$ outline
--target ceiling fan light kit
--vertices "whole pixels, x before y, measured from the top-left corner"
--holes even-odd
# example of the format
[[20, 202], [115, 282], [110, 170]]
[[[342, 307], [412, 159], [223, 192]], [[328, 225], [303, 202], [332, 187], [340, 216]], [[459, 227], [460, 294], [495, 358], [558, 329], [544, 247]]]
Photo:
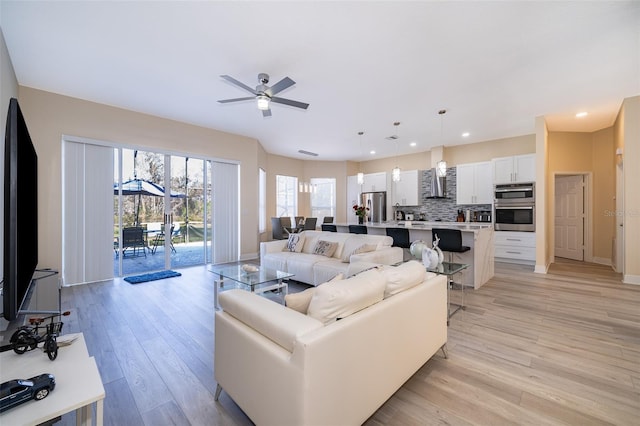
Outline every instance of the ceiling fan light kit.
[[251, 100], [255, 99], [257, 104], [258, 109], [262, 111], [263, 117], [267, 117], [271, 116], [270, 103], [276, 103], [286, 105], [301, 109], [307, 109], [310, 104], [284, 98], [276, 97], [275, 95], [294, 85], [296, 83], [287, 76], [272, 86], [268, 86], [269, 79], [269, 75], [265, 73], [259, 73], [258, 78], [259, 83], [254, 90], [243, 83], [228, 75], [221, 75], [221, 77], [230, 83], [247, 91], [253, 94], [253, 97], [249, 97], [226, 99], [217, 101], [220, 103], [227, 103]]

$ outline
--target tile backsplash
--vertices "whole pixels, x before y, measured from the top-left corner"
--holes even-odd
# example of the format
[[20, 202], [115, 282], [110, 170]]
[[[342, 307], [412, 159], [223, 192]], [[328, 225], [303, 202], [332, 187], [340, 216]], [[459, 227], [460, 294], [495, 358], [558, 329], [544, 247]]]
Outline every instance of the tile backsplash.
[[456, 193], [457, 171], [457, 167], [451, 167], [447, 169], [446, 184], [446, 198], [436, 199], [427, 198], [431, 195], [431, 188], [432, 170], [419, 170], [419, 186], [421, 206], [403, 206], [399, 208], [406, 213], [413, 213], [417, 218], [420, 213], [424, 213], [426, 221], [435, 221], [439, 220], [447, 222], [455, 222], [457, 217], [457, 210], [470, 210], [472, 213], [476, 211], [491, 211], [493, 207], [489, 204], [475, 205], [458, 205], [456, 202]]

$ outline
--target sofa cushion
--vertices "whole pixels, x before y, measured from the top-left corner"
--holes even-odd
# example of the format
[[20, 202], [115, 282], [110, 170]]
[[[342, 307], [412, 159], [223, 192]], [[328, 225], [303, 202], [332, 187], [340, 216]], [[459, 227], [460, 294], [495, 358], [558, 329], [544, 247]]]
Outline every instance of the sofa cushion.
[[315, 291], [316, 287], [311, 287], [303, 291], [295, 293], [290, 293], [285, 296], [285, 304], [288, 308], [293, 309], [306, 315], [308, 308], [309, 304], [313, 295]]
[[384, 293], [385, 298], [398, 293], [421, 283], [424, 279], [426, 274], [426, 270], [423, 264], [415, 260], [411, 260], [398, 266], [390, 266], [386, 265], [381, 268], [382, 273], [386, 280], [386, 285]]
[[354, 237], [347, 239], [344, 244], [342, 254], [342, 262], [349, 262], [351, 255], [356, 254], [370, 252], [376, 250], [377, 246], [377, 242], [367, 242], [367, 239], [359, 236], [354, 236]]
[[331, 242], [323, 240], [318, 240], [315, 246], [313, 253], [316, 254], [328, 257], [332, 257], [336, 250], [338, 246], [338, 242]]
[[299, 253], [302, 251], [304, 243], [305, 238], [304, 234], [296, 233], [291, 233], [288, 238], [287, 242], [283, 250], [284, 251], [294, 252]]
[[349, 278], [356, 275], [371, 269], [377, 268], [383, 265], [379, 263], [369, 262], [353, 262], [349, 264], [344, 277]]
[[[295, 293], [290, 293], [285, 296], [285, 305], [290, 308], [302, 313], [307, 314], [308, 308], [313, 295], [317, 287], [311, 287], [303, 291]], [[329, 281], [334, 281], [341, 280], [345, 277], [341, 272]]]
[[385, 279], [381, 272], [374, 269], [348, 279], [324, 283], [316, 287], [308, 308], [308, 315], [326, 324], [330, 323], [340, 318], [344, 318], [382, 300], [384, 295], [385, 285]]

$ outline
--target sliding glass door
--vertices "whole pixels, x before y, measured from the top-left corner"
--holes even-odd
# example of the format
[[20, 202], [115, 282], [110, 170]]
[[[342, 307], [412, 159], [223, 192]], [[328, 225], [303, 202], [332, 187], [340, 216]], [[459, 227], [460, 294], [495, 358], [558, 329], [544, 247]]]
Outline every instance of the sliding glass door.
[[114, 253], [114, 276], [123, 276], [167, 269], [205, 264], [211, 245], [211, 232], [207, 204], [209, 196], [207, 190], [207, 160], [124, 148], [116, 149], [114, 164]]

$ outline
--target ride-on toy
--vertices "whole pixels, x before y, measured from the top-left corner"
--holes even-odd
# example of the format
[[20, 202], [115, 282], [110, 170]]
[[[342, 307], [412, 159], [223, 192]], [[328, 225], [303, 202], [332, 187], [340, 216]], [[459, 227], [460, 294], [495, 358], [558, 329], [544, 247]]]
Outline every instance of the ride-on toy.
[[[44, 350], [52, 361], [56, 359], [58, 352], [57, 338], [62, 330], [63, 322], [59, 321], [54, 321], [55, 317], [67, 316], [71, 313], [67, 311], [62, 313], [53, 315], [46, 317], [37, 317], [29, 319], [30, 326], [23, 326], [14, 332], [10, 339], [10, 343], [15, 353], [22, 354], [27, 351], [36, 349], [39, 343], [44, 342]], [[48, 324], [42, 325], [46, 320], [51, 320]], [[43, 328], [45, 332], [41, 334]]]

